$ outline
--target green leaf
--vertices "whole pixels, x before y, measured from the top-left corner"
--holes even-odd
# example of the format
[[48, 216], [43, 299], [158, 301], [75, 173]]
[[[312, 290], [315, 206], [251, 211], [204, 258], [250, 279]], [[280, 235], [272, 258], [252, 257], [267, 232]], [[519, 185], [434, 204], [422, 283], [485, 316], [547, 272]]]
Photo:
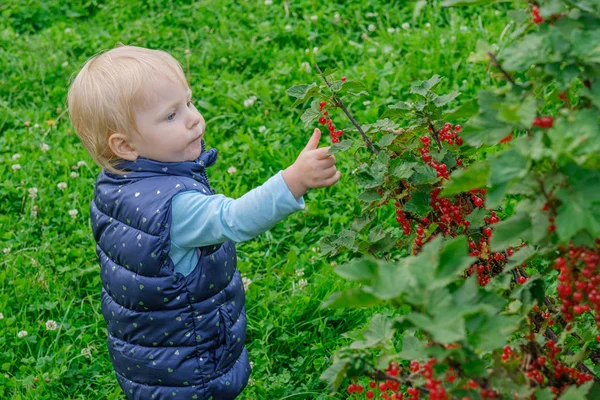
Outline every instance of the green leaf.
[[513, 148], [511, 147], [510, 149], [501, 153], [495, 155], [489, 158], [490, 170], [488, 181], [490, 186], [497, 186], [511, 181], [516, 178], [522, 178], [527, 174], [529, 161]]
[[328, 389], [332, 393], [337, 391], [346, 375], [346, 372], [350, 364], [350, 359], [342, 359], [341, 360], [337, 360], [328, 368], [321, 374], [320, 379], [326, 381]]
[[560, 396], [559, 400], [579, 400], [587, 398], [587, 394], [590, 390], [594, 382], [593, 381], [589, 381], [580, 386], [569, 386], [567, 390]]
[[409, 178], [409, 182], [414, 185], [420, 185], [432, 183], [437, 181], [438, 179], [436, 170], [431, 167], [427, 165], [418, 165], [414, 167], [415, 173]]
[[519, 322], [522, 318], [519, 316], [489, 315], [478, 313], [469, 317], [467, 322], [468, 334], [468, 340], [470, 344], [480, 351], [492, 351], [503, 347], [506, 343], [507, 337], [519, 327]]
[[350, 139], [345, 139], [341, 141], [341, 142], [333, 144], [328, 151], [329, 156], [330, 155], [338, 153], [342, 151], [345, 151], [352, 147], [353, 143], [354, 142]]
[[448, 94], [437, 97], [434, 101], [435, 106], [440, 107], [444, 106], [445, 105], [453, 100], [458, 97], [461, 93], [456, 91], [453, 91]]
[[514, 256], [509, 257], [506, 265], [503, 271], [508, 272], [517, 267], [521, 265], [531, 258], [537, 255], [532, 246], [526, 246], [521, 248], [512, 255]]
[[415, 337], [410, 335], [404, 335], [402, 345], [402, 350], [397, 356], [402, 359], [409, 360], [421, 359], [426, 349], [425, 344]]
[[446, 197], [469, 191], [469, 190], [481, 188], [485, 187], [490, 173], [490, 165], [485, 161], [474, 162], [468, 169], [459, 169], [454, 171], [450, 176], [450, 180], [444, 182], [444, 187], [441, 196]]
[[[473, 142], [472, 146], [478, 146], [482, 143], [497, 143], [501, 139], [511, 132], [513, 125], [505, 122], [499, 116], [499, 110], [507, 100], [506, 96], [489, 91], [480, 90], [478, 96], [479, 114], [469, 120], [462, 132], [462, 136], [470, 142]], [[478, 141], [482, 142], [477, 144]]]
[[415, 280], [408, 269], [405, 266], [405, 260], [399, 263], [391, 262], [379, 262], [377, 272], [377, 276], [372, 285], [369, 289], [365, 288], [365, 291], [369, 290], [373, 295], [382, 300], [390, 300], [401, 296], [406, 293], [409, 289], [415, 285]]
[[487, 224], [483, 220], [490, 215], [490, 212], [483, 208], [476, 208], [465, 218], [469, 223], [469, 229], [478, 229]]
[[335, 269], [335, 273], [345, 279], [354, 281], [369, 280], [375, 278], [377, 270], [378, 264], [376, 260], [366, 258], [362, 258], [364, 259], [353, 260], [346, 264], [339, 266]]
[[502, 251], [511, 246], [519, 245], [523, 239], [527, 240], [530, 236], [531, 222], [529, 215], [523, 214], [517, 214], [510, 217], [510, 218], [495, 225], [495, 229], [491, 241], [491, 247], [494, 252]]
[[462, 273], [475, 259], [469, 256], [467, 240], [465, 236], [459, 236], [444, 243], [440, 256], [440, 261], [437, 273], [438, 278], [444, 278], [456, 276]]
[[390, 145], [394, 140], [397, 136], [396, 134], [386, 134], [388, 135], [384, 135], [377, 143], [378, 146], [381, 147], [386, 147]]
[[507, 71], [519, 71], [528, 70], [533, 65], [543, 63], [549, 60], [549, 55], [551, 51], [546, 35], [541, 33], [531, 33], [524, 37], [522, 41], [509, 46], [502, 51], [499, 56], [502, 67]]
[[445, 120], [460, 120], [470, 118], [478, 112], [479, 108], [478, 103], [476, 99], [471, 99], [460, 106], [454, 109], [444, 111], [442, 115]]
[[320, 116], [319, 103], [319, 101], [315, 100], [311, 103], [311, 107], [306, 110], [305, 111], [301, 117], [301, 119], [305, 124], [305, 126], [308, 126], [312, 121]]
[[374, 296], [365, 292], [359, 288], [353, 288], [338, 292], [329, 296], [329, 298], [322, 303], [320, 307], [322, 309], [328, 308], [333, 309], [355, 308], [370, 307], [377, 305], [380, 301]]
[[381, 198], [381, 196], [376, 189], [368, 189], [359, 194], [358, 199], [365, 202], [370, 202], [378, 200], [382, 199]]
[[429, 190], [425, 189], [426, 190], [420, 190], [414, 191], [411, 195], [412, 198], [404, 204], [403, 209], [406, 212], [412, 213], [422, 217], [426, 216], [430, 212], [432, 211], [432, 207], [429, 204], [431, 200]]
[[444, 313], [443, 315], [437, 315], [433, 318], [426, 315], [413, 312], [407, 315], [406, 319], [413, 323], [418, 328], [432, 335], [433, 339], [437, 342], [443, 344], [448, 344], [463, 340], [466, 338], [466, 332], [464, 319], [451, 312]]
[[389, 347], [393, 338], [395, 331], [393, 325], [393, 321], [380, 314], [375, 314], [371, 320], [369, 329], [364, 332], [365, 341], [355, 341], [350, 346], [351, 349], [355, 349], [372, 348], [382, 344], [385, 347]]
[[295, 85], [290, 88], [286, 91], [286, 94], [299, 99], [304, 98], [309, 91], [313, 88], [317, 86], [315, 82], [311, 84], [305, 84]]
[[423, 82], [418, 85], [415, 85], [411, 87], [411, 93], [417, 94], [425, 97], [431, 90], [434, 87], [440, 82], [441, 82], [442, 78], [438, 75], [434, 75], [428, 80]]
[[413, 168], [420, 164], [417, 163], [407, 162], [399, 158], [397, 158], [392, 161], [390, 168], [390, 174], [394, 177], [401, 180], [407, 179], [411, 177], [415, 172]]

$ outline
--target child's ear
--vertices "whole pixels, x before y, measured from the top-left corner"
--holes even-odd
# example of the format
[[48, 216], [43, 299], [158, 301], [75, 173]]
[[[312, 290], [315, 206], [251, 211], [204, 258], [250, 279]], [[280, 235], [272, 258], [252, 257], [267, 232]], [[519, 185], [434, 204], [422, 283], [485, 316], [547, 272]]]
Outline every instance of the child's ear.
[[139, 157], [134, 147], [130, 143], [126, 135], [119, 133], [114, 133], [109, 136], [108, 140], [108, 144], [113, 154], [122, 159], [132, 161], [134, 161]]

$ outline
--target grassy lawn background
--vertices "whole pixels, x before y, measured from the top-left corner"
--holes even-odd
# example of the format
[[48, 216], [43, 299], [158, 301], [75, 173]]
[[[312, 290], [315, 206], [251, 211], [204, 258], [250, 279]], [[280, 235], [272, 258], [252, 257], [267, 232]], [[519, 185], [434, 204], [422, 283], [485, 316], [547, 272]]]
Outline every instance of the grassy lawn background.
[[[434, 0], [413, 19], [414, 1], [291, 2], [237, 1], [100, 1], [78, 2], [9, 0], [0, 6], [0, 209], [0, 399], [122, 399], [108, 356], [105, 324], [100, 312], [100, 277], [89, 221], [89, 205], [98, 170], [74, 133], [65, 110], [69, 80], [90, 56], [119, 42], [166, 50], [180, 61], [188, 75], [197, 105], [207, 121], [206, 145], [219, 148], [219, 161], [208, 170], [213, 188], [229, 197], [238, 197], [292, 163], [309, 138], [313, 127], [304, 127], [284, 90], [293, 85], [317, 81], [313, 64], [340, 68], [340, 74], [365, 82], [370, 94], [347, 104], [360, 122], [374, 122], [390, 104], [407, 98], [411, 84], [437, 74], [447, 77], [441, 88], [461, 90], [460, 102], [472, 98], [488, 78], [485, 67], [465, 62], [479, 39], [502, 46], [500, 36], [506, 24], [504, 6], [444, 9]], [[354, 255], [347, 253], [330, 259], [319, 255], [318, 240], [325, 235], [346, 228], [360, 211], [356, 186], [351, 175], [355, 162], [351, 155], [340, 155], [337, 162], [343, 178], [335, 187], [310, 192], [305, 198], [308, 207], [254, 240], [237, 245], [241, 274], [253, 281], [247, 292], [248, 332], [247, 345], [254, 368], [250, 383], [241, 399], [312, 399], [329, 398], [319, 376], [330, 363], [334, 351], [348, 340], [341, 335], [363, 326], [373, 312], [393, 312], [386, 310], [319, 310], [320, 303], [344, 285], [333, 272], [332, 263], [342, 263]], [[341, 112], [332, 115], [339, 128], [349, 126]], [[256, 103], [246, 108], [243, 101], [256, 95]], [[59, 328], [49, 331], [46, 321], [55, 320]], [[64, 191], [57, 187], [60, 182], [67, 183]], [[346, 398], [343, 393], [331, 398]]]

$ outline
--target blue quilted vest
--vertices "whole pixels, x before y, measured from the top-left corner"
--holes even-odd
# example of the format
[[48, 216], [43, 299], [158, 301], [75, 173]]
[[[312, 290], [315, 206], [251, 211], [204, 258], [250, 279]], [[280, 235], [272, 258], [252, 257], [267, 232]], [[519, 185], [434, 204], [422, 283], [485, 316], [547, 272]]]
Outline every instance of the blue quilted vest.
[[145, 159], [122, 163], [119, 167], [129, 171], [123, 176], [102, 171], [98, 177], [91, 209], [92, 227], [101, 268], [102, 288], [102, 312], [108, 327], [108, 350], [119, 384], [129, 399], [202, 399], [207, 400], [234, 399], [246, 386], [251, 370], [245, 345], [246, 331], [245, 299], [242, 281], [236, 266], [235, 246], [231, 241], [197, 249], [199, 258], [196, 268], [187, 277], [175, 272], [169, 255], [170, 243], [171, 200], [178, 193], [193, 190], [213, 195], [204, 169], [216, 162], [216, 149], [203, 152], [195, 162], [163, 163]]

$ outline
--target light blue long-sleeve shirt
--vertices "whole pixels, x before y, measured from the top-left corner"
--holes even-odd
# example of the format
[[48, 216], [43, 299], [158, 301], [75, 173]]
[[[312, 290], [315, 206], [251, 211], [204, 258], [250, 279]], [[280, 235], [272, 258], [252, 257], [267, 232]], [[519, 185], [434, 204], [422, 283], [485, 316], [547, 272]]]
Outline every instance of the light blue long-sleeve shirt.
[[195, 248], [224, 242], [230, 240], [237, 242], [249, 240], [268, 230], [292, 213], [304, 209], [304, 201], [303, 196], [296, 200], [284, 180], [281, 170], [262, 185], [250, 191], [238, 199], [228, 198], [221, 194], [209, 196], [199, 192], [193, 191], [184, 192], [175, 196], [172, 201], [171, 240], [170, 256], [174, 264], [174, 270], [186, 276], [193, 271], [199, 260]]

